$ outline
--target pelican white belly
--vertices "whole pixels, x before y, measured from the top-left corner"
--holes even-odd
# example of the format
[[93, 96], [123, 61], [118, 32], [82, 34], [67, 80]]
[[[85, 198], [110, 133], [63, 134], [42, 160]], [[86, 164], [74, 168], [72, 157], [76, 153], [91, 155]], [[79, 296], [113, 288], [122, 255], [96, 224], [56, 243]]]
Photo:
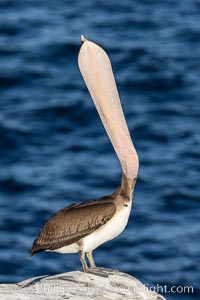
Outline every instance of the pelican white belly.
[[95, 249], [100, 245], [114, 238], [120, 234], [124, 229], [127, 225], [131, 209], [132, 201], [125, 205], [127, 205], [128, 206], [123, 206], [123, 208], [113, 216], [111, 220], [110, 220], [104, 225], [89, 235], [83, 238], [82, 241], [82, 245], [80, 250], [84, 251], [85, 252], [91, 251]]

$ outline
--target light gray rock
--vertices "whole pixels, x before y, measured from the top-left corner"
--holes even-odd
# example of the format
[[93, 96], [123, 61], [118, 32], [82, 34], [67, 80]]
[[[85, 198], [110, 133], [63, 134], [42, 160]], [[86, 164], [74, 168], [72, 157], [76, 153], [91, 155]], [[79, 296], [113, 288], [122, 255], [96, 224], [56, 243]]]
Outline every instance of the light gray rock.
[[28, 279], [16, 284], [0, 284], [0, 299], [5, 300], [47, 300], [80, 299], [89, 300], [93, 299], [98, 300], [120, 299], [143, 300], [164, 300], [164, 297], [156, 293], [151, 291], [137, 279], [129, 275], [113, 270], [99, 268], [97, 269], [93, 269], [92, 273], [84, 273], [81, 271], [77, 271], [69, 272], [52, 276], [44, 276]]

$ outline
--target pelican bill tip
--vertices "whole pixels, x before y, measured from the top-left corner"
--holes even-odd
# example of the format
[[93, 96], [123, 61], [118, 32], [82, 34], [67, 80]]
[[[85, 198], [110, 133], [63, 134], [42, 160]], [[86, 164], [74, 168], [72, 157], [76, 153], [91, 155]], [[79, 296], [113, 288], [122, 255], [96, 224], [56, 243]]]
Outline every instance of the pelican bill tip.
[[83, 36], [85, 35], [81, 35], [81, 42], [84, 43], [87, 39]]

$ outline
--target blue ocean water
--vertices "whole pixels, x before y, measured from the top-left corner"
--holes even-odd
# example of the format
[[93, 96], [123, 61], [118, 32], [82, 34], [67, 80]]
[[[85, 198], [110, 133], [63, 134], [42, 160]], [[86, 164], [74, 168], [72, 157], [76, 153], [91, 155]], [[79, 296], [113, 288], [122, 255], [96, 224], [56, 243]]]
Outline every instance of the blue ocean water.
[[81, 268], [78, 255], [63, 255], [51, 253], [41, 253], [30, 259], [28, 251], [42, 226], [49, 216], [61, 208], [75, 202], [99, 198], [114, 191], [120, 181], [121, 173], [118, 161], [103, 128], [78, 69], [77, 62], [81, 34], [101, 45], [109, 55], [111, 60], [128, 125], [140, 158], [140, 172], [134, 196], [134, 203], [128, 226], [122, 235], [98, 248], [94, 254], [96, 262], [99, 266], [121, 270], [135, 276], [148, 285], [193, 286], [193, 293], [170, 293], [166, 295], [167, 299], [197, 299], [200, 279], [200, 245], [199, 241], [200, 231], [200, 186], [200, 134], [199, 130], [200, 108], [200, 59], [200, 4], [197, 0], [167, 1], [138, 0], [110, 1], [75, 1], [1, 0], [0, 7], [0, 282], [16, 282], [34, 276], [59, 273]]

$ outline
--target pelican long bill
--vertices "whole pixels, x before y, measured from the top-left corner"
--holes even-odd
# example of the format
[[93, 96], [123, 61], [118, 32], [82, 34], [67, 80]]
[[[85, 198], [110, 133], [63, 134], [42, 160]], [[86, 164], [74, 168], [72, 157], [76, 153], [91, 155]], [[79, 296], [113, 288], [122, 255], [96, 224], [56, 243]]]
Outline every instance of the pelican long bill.
[[87, 40], [83, 36], [82, 38], [83, 43], [79, 53], [78, 62], [81, 73], [87, 86], [100, 117], [118, 157], [125, 175], [129, 178], [136, 178], [138, 171], [138, 157], [130, 136], [129, 132], [123, 112], [112, 69], [110, 61], [104, 50], [96, 44]]

